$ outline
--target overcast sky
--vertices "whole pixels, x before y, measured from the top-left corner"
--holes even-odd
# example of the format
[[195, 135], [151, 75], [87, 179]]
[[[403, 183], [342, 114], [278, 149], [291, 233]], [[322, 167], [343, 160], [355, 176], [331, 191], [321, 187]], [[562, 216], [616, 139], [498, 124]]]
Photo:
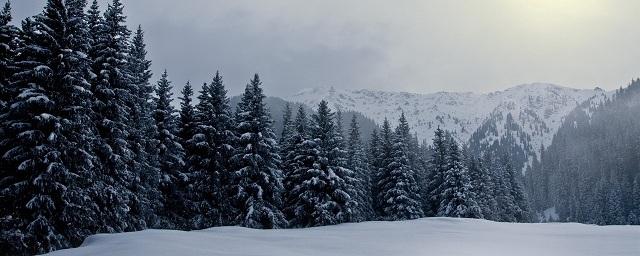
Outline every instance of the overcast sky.
[[[440, 91], [469, 91], [486, 92], [504, 89], [517, 84], [536, 82], [549, 82], [576, 88], [592, 88], [596, 86], [613, 90], [640, 75], [640, 1], [604, 0], [600, 1], [586, 0], [437, 0], [393, 1], [299, 0], [265, 1], [227, 0], [123, 0], [131, 29], [141, 23], [144, 28], [155, 75], [167, 68], [175, 87], [181, 87], [188, 79], [197, 86], [208, 80], [217, 69], [221, 70], [231, 94], [240, 94], [253, 72], [261, 74], [266, 92], [271, 95], [286, 96], [308, 87], [325, 86], [359, 89], [363, 88], [424, 93]], [[40, 12], [45, 0], [13, 0], [14, 15], [17, 21]], [[100, 0], [103, 7], [110, 1]]]

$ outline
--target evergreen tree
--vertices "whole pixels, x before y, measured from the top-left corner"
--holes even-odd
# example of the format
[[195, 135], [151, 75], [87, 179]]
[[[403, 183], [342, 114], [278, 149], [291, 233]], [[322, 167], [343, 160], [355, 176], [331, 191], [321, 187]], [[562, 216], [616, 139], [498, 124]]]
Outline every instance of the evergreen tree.
[[514, 206], [510, 208], [514, 211], [510, 214], [514, 216], [514, 217], [517, 222], [529, 222], [529, 215], [530, 211], [529, 202], [520, 181], [517, 177], [519, 174], [516, 173], [509, 161], [506, 164], [506, 176], [507, 174], [509, 184], [511, 197], [514, 201], [513, 202]]
[[381, 167], [381, 142], [380, 138], [376, 129], [374, 129], [371, 134], [370, 139], [368, 146], [368, 150], [367, 154], [368, 160], [368, 164], [370, 171], [370, 180], [372, 207], [374, 211], [373, 215], [378, 216], [379, 212], [379, 208], [377, 204], [377, 196], [379, 192], [377, 185], [379, 180], [379, 171]]
[[[293, 170], [288, 173], [285, 181], [287, 185], [287, 200], [288, 204], [286, 210], [293, 226], [302, 227], [329, 225], [349, 221], [352, 215], [353, 203], [351, 197], [348, 183], [352, 178], [345, 175], [351, 174], [349, 170], [341, 166], [342, 162], [339, 141], [336, 137], [337, 132], [335, 125], [334, 114], [328, 107], [326, 101], [321, 101], [318, 108], [318, 112], [312, 116], [313, 120], [310, 129], [309, 139], [303, 139], [299, 136], [295, 147], [292, 164]], [[298, 124], [306, 122], [299, 117], [297, 123], [298, 134], [305, 129]]]
[[230, 165], [228, 160], [233, 154], [234, 150], [233, 146], [235, 139], [233, 131], [234, 122], [232, 118], [229, 102], [221, 75], [217, 71], [212, 82], [204, 85], [198, 97], [199, 102], [196, 106], [195, 119], [195, 135], [186, 142], [189, 154], [190, 175], [192, 176], [194, 190], [193, 194], [199, 203], [192, 221], [194, 228], [204, 228], [226, 224], [232, 224], [236, 221], [229, 202], [225, 199], [230, 189], [229, 185]]
[[275, 135], [271, 128], [272, 122], [264, 102], [264, 97], [259, 77], [257, 73], [247, 86], [237, 109], [236, 118], [236, 131], [239, 136], [235, 155], [231, 158], [236, 168], [232, 176], [232, 199], [238, 212], [237, 220], [241, 226], [253, 228], [281, 228], [287, 226], [287, 222], [281, 211], [283, 187], [282, 182], [283, 175], [279, 167], [280, 163], [279, 150]]
[[442, 198], [440, 197], [442, 193], [441, 189], [444, 182], [444, 176], [447, 169], [447, 162], [448, 146], [445, 132], [438, 127], [434, 133], [433, 144], [433, 151], [431, 160], [429, 162], [429, 168], [427, 181], [428, 181], [427, 187], [428, 197], [424, 203], [428, 205], [429, 210], [426, 214], [429, 216], [437, 216]]
[[488, 160], [482, 161], [484, 160], [477, 159], [471, 156], [468, 156], [468, 164], [469, 174], [473, 191], [477, 196], [477, 203], [484, 218], [490, 220], [496, 220], [495, 212], [497, 208], [497, 202], [495, 198], [494, 191], [495, 190], [493, 178], [490, 171]]
[[387, 171], [387, 167], [392, 163], [393, 141], [393, 133], [390, 126], [389, 121], [385, 118], [383, 125], [378, 137], [378, 143], [376, 160], [377, 168], [373, 176], [374, 182], [373, 181], [372, 186], [374, 205], [374, 209], [378, 216], [386, 216], [384, 208], [386, 204], [384, 201], [384, 190], [383, 186], [385, 185], [384, 178]]
[[157, 138], [159, 152], [158, 156], [160, 173], [160, 188], [162, 192], [163, 206], [160, 210], [159, 215], [163, 218], [160, 227], [175, 228], [186, 222], [181, 214], [185, 208], [183, 187], [188, 180], [187, 176], [183, 173], [184, 163], [184, 151], [176, 135], [177, 131], [177, 121], [174, 114], [175, 110], [171, 104], [172, 98], [172, 88], [171, 83], [168, 79], [167, 71], [165, 70], [157, 84], [155, 91], [156, 96], [155, 101], [155, 108], [153, 115], [158, 132]]
[[354, 221], [364, 221], [373, 219], [374, 213], [372, 204], [371, 183], [371, 174], [366, 161], [366, 157], [361, 140], [359, 125], [357, 121], [356, 115], [353, 115], [351, 121], [348, 141], [347, 146], [347, 158], [348, 168], [352, 170], [355, 175], [354, 183], [351, 185], [355, 188], [354, 200], [356, 201], [357, 205], [354, 210]]
[[4, 113], [6, 107], [13, 95], [10, 91], [10, 78], [15, 70], [14, 63], [17, 45], [17, 38], [19, 34], [19, 30], [14, 26], [8, 23], [12, 20], [11, 11], [11, 5], [8, 0], [0, 12], [0, 114]]
[[195, 120], [195, 110], [192, 102], [193, 92], [193, 88], [188, 81], [181, 91], [180, 104], [180, 126], [178, 136], [180, 139], [181, 143], [186, 145], [186, 142], [192, 138], [195, 132], [196, 125]]
[[471, 183], [467, 169], [464, 165], [460, 156], [460, 152], [457, 144], [450, 135], [448, 139], [448, 148], [445, 159], [447, 168], [443, 176], [443, 182], [438, 190], [442, 192], [438, 197], [441, 199], [438, 210], [438, 216], [472, 218], [483, 218], [482, 214], [476, 201], [476, 196], [472, 189]]
[[137, 173], [140, 178], [140, 182], [133, 185], [132, 192], [139, 195], [137, 203], [132, 205], [131, 213], [141, 216], [149, 227], [161, 227], [156, 212], [157, 208], [161, 203], [161, 196], [158, 188], [160, 177], [158, 157], [158, 132], [153, 115], [153, 102], [152, 97], [153, 89], [149, 81], [152, 75], [151, 70], [151, 62], [146, 57], [147, 53], [143, 29], [139, 25], [129, 48], [127, 71], [130, 77], [131, 100], [129, 134], [128, 142], [133, 151], [134, 159], [131, 163], [132, 172]]
[[387, 164], [382, 173], [378, 184], [380, 191], [379, 199], [381, 199], [378, 204], [382, 212], [382, 217], [386, 219], [397, 220], [413, 219], [423, 217], [421, 201], [418, 185], [415, 179], [415, 174], [411, 167], [409, 156], [409, 147], [408, 143], [409, 133], [409, 126], [403, 113], [399, 120], [399, 124], [393, 137], [392, 151]]
[[[137, 230], [146, 228], [145, 218], [132, 211], [142, 204], [141, 195], [133, 192], [136, 188], [136, 182], [140, 179], [140, 175], [133, 167], [137, 166], [134, 148], [129, 142], [129, 133], [132, 129], [131, 108], [137, 102], [133, 94], [135, 92], [128, 69], [129, 38], [130, 32], [126, 26], [122, 3], [118, 0], [113, 0], [98, 23], [93, 26], [91, 32], [94, 36], [93, 45], [91, 51], [93, 59], [92, 69], [96, 76], [93, 80], [92, 91], [95, 97], [94, 108], [96, 115], [94, 119], [100, 136], [96, 149], [102, 164], [100, 171], [107, 182], [104, 196], [110, 200], [98, 201], [103, 213], [102, 219], [105, 229], [100, 232], [117, 232]], [[93, 18], [90, 12], [89, 19], [91, 24]]]
[[[26, 20], [23, 27], [22, 44], [17, 50], [15, 64], [17, 71], [11, 79], [17, 96], [11, 99], [7, 112], [1, 118], [4, 135], [1, 141], [0, 164], [3, 168], [0, 179], [0, 230], [0, 251], [9, 254], [37, 254], [80, 244], [84, 238], [98, 230], [99, 210], [94, 202], [102, 193], [99, 179], [95, 170], [98, 165], [91, 146], [95, 139], [95, 130], [90, 121], [92, 117], [90, 86], [86, 79], [90, 76], [89, 61], [86, 57], [87, 46], [86, 41], [87, 29], [82, 10], [84, 3], [77, 1], [48, 0], [42, 14]], [[2, 14], [2, 23], [7, 19], [7, 14]]]

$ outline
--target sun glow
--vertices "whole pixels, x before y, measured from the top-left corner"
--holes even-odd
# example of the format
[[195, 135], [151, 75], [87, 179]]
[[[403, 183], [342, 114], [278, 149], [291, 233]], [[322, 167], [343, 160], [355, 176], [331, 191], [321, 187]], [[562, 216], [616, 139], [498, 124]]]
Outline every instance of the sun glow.
[[515, 19], [532, 29], [559, 29], [575, 26], [583, 26], [602, 15], [606, 13], [606, 1], [590, 0], [513, 0], [508, 2], [509, 7], [508, 10], [513, 14]]

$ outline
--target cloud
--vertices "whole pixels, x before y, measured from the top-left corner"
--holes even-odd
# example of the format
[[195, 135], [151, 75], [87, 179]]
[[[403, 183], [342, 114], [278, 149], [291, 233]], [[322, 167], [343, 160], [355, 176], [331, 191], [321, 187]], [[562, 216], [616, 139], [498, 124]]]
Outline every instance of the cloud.
[[[583, 88], [598, 86], [611, 89], [623, 85], [638, 74], [640, 49], [634, 45], [640, 38], [640, 31], [634, 27], [640, 17], [632, 13], [640, 4], [634, 1], [577, 1], [571, 0], [541, 1], [537, 4], [518, 0], [452, 1], [366, 1], [308, 0], [255, 1], [187, 0], [178, 1], [158, 0], [124, 0], [130, 25], [142, 24], [145, 30], [155, 73], [167, 68], [175, 86], [179, 87], [188, 80], [197, 85], [210, 79], [211, 75], [218, 69], [222, 72], [231, 94], [240, 94], [254, 71], [262, 75], [267, 93], [274, 95], [289, 95], [305, 87], [327, 86], [419, 92], [450, 91], [493, 91], [517, 84], [541, 81]], [[19, 17], [33, 14], [41, 10], [42, 1], [22, 0], [13, 2]]]

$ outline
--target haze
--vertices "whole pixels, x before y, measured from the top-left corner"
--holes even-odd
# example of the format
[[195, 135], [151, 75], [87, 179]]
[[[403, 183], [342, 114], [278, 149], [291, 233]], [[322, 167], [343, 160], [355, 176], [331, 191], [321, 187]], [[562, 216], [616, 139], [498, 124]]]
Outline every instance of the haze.
[[[548, 82], [575, 88], [591, 88], [598, 86], [607, 89], [614, 89], [627, 84], [631, 79], [639, 76], [640, 56], [640, 28], [639, 1], [542, 0], [428, 1], [306, 1], [286, 0], [282, 1], [140, 0], [123, 0], [131, 29], [141, 23], [146, 32], [146, 38], [156, 77], [166, 67], [177, 88], [189, 80], [197, 86], [210, 79], [217, 68], [222, 72], [231, 94], [239, 94], [253, 73], [261, 73], [267, 94], [282, 96], [291, 94], [303, 88], [321, 86], [356, 89], [360, 88], [427, 93], [441, 91], [467, 91], [486, 92], [504, 89], [514, 85], [533, 82]], [[44, 0], [13, 0], [15, 22], [41, 11]], [[109, 1], [100, 0], [103, 9]]]

